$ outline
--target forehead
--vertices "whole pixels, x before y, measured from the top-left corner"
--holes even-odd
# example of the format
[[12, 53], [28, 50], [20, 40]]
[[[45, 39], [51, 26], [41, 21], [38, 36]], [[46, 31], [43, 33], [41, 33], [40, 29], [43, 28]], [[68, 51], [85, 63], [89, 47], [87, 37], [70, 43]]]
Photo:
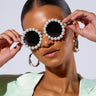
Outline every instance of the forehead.
[[65, 18], [65, 14], [63, 10], [59, 7], [54, 5], [45, 5], [41, 7], [37, 7], [31, 10], [25, 15], [22, 24], [23, 22], [23, 29], [25, 30], [29, 28], [35, 28], [39, 30], [39, 31], [43, 31], [43, 28], [45, 24], [49, 19], [56, 18], [60, 20], [63, 20]]

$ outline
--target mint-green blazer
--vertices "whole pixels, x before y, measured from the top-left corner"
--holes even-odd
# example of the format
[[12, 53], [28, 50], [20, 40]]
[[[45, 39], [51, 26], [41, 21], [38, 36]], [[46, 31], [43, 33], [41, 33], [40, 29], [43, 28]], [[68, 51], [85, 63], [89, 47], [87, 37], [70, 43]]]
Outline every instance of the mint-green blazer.
[[[0, 76], [0, 96], [32, 96], [34, 92], [34, 90], [36, 86], [40, 80], [43, 76], [44, 75], [43, 73], [39, 74], [35, 73], [25, 73], [27, 74], [12, 76], [13, 75], [9, 76], [3, 76], [5, 75]], [[96, 96], [96, 78], [95, 80], [91, 80], [82, 78], [80, 81], [80, 85], [79, 96]]]

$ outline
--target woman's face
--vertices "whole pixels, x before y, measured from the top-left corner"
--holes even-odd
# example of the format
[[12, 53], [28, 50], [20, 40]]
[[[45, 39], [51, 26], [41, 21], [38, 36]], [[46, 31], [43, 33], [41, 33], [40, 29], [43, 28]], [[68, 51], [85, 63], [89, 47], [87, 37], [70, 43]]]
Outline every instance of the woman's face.
[[[34, 28], [39, 30], [42, 34], [42, 41], [41, 46], [37, 49], [32, 51], [33, 53], [39, 60], [40, 61], [48, 67], [57, 67], [64, 63], [64, 62], [66, 63], [70, 57], [71, 54], [73, 50], [73, 42], [74, 32], [72, 32], [72, 30], [68, 28], [66, 28], [65, 34], [62, 39], [57, 41], [53, 41], [49, 39], [46, 36], [43, 32], [43, 29], [45, 24], [49, 19], [56, 18], [62, 21], [65, 17], [65, 13], [64, 12], [60, 7], [52, 5], [44, 5], [46, 6], [36, 7], [28, 12], [24, 17], [23, 22], [23, 26], [24, 30], [28, 29], [29, 28]], [[50, 51], [55, 51], [55, 52], [45, 55], [43, 54]], [[59, 51], [56, 51], [57, 50]]]

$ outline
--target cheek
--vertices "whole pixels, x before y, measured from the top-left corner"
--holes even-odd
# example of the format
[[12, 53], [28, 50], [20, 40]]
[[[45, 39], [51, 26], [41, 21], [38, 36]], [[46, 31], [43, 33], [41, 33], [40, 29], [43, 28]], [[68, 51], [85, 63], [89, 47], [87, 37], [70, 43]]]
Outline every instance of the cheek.
[[58, 46], [60, 46], [61, 52], [62, 57], [63, 56], [67, 56], [69, 53], [70, 55], [70, 53], [73, 49], [73, 43], [71, 39], [70, 38], [66, 38], [66, 41], [62, 40], [61, 42], [58, 42]]
[[61, 42], [57, 42], [58, 44], [59, 47], [60, 45], [61, 53], [61, 58], [63, 59], [66, 58], [64, 59], [68, 58], [68, 57], [73, 51], [73, 39], [72, 35], [73, 37], [72, 33], [69, 32], [71, 31], [67, 32], [65, 36]]
[[73, 32], [72, 32], [69, 30], [68, 29], [65, 33], [64, 37], [63, 38], [59, 43], [58, 41], [59, 46], [61, 46], [61, 48], [65, 49], [66, 50], [70, 49], [68, 50], [72, 49], [73, 45]]
[[38, 58], [38, 60], [42, 62], [43, 52], [42, 48], [41, 47], [36, 50], [32, 51], [34, 55]]

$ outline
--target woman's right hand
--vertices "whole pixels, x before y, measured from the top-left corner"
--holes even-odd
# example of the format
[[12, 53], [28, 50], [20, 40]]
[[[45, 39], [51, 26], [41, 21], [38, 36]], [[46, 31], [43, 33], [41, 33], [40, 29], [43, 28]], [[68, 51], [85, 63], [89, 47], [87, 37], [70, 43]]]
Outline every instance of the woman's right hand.
[[[0, 68], [2, 66], [8, 61], [15, 56], [16, 53], [20, 50], [22, 45], [21, 42], [21, 35], [19, 34], [14, 30], [8, 30], [6, 31], [1, 34], [0, 35]], [[13, 49], [10, 49], [11, 45], [15, 42], [19, 42], [18, 43]]]

